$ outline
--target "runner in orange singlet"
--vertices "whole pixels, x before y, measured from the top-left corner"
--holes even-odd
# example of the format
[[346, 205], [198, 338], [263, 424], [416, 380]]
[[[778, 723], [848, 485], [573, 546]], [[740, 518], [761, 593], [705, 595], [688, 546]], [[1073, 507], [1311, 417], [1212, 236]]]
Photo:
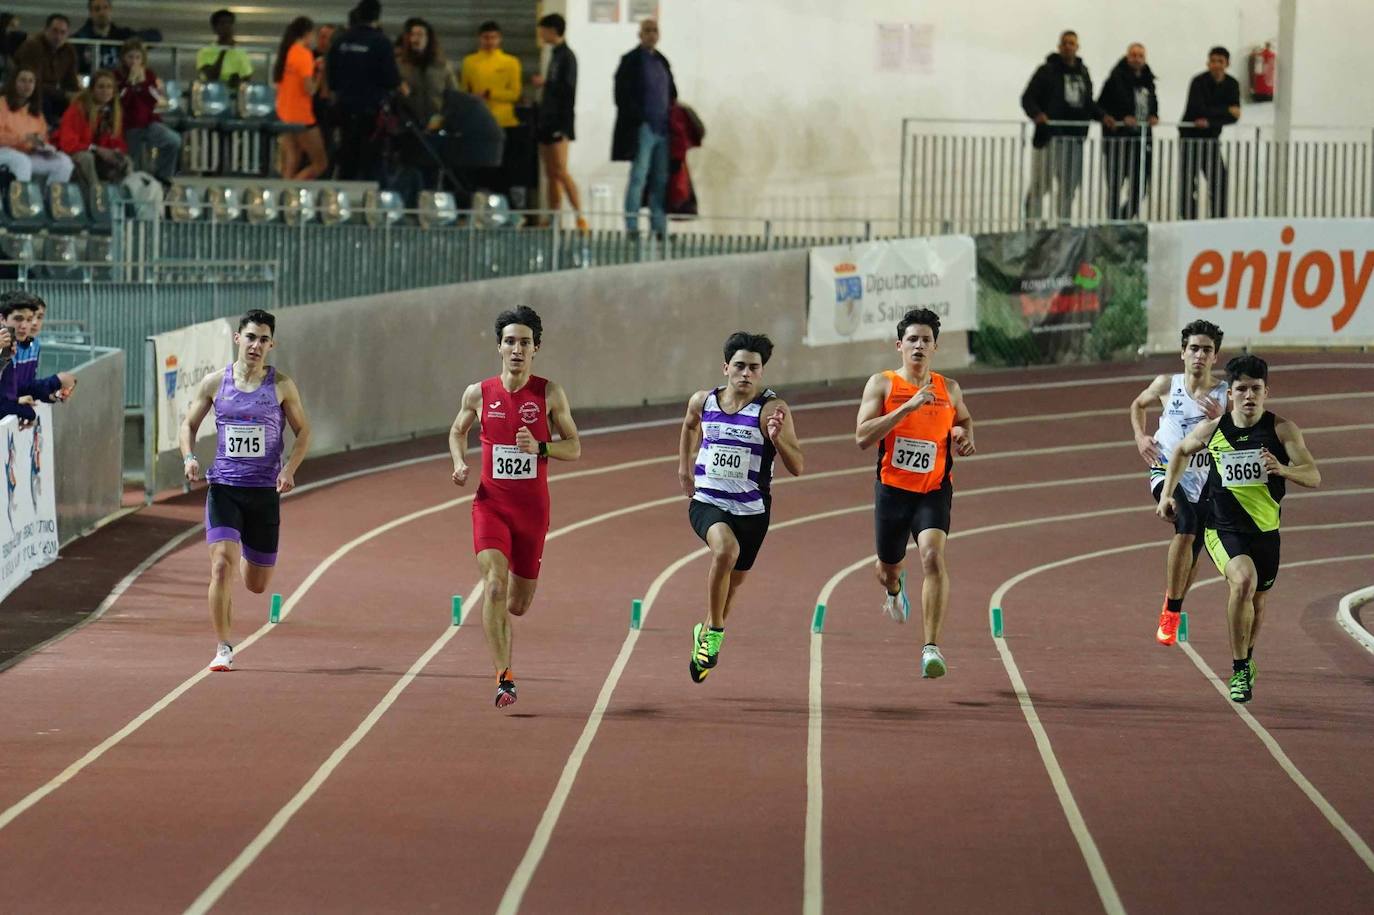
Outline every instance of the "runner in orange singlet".
[[923, 678], [943, 677], [947, 666], [937, 643], [950, 588], [943, 554], [950, 525], [953, 455], [966, 456], [975, 453], [971, 418], [957, 383], [931, 371], [931, 361], [938, 346], [939, 316], [927, 308], [909, 309], [897, 326], [897, 349], [902, 359], [901, 369], [874, 374], [866, 385], [857, 418], [856, 441], [861, 450], [879, 442], [879, 456], [875, 486], [876, 575], [888, 594], [882, 610], [897, 622], [905, 622], [910, 612], [903, 565], [910, 537], [915, 537], [921, 556], [924, 577], [921, 594], [925, 644], [920, 658]]

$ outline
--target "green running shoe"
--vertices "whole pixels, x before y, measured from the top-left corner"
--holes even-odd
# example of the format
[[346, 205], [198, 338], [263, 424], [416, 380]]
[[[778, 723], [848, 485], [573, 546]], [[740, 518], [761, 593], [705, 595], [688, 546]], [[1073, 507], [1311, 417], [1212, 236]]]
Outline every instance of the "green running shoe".
[[713, 631], [703, 623], [697, 623], [693, 630], [693, 648], [689, 664], [689, 672], [694, 683], [701, 683], [716, 665], [724, 633]]
[[1232, 701], [1238, 703], [1244, 703], [1250, 701], [1252, 694], [1249, 668], [1245, 670], [1234, 671], [1229, 681], [1229, 696]]
[[1247, 676], [1250, 693], [1253, 695], [1253, 688], [1256, 678], [1257, 670], [1257, 666], [1252, 657], [1247, 663]]

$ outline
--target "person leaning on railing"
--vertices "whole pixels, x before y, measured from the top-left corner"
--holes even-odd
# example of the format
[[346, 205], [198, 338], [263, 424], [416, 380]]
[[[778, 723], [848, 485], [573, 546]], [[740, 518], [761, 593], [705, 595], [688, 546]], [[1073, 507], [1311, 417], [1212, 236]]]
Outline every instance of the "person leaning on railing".
[[165, 86], [154, 71], [146, 65], [146, 48], [139, 38], [129, 38], [120, 49], [121, 65], [115, 73], [124, 120], [124, 133], [130, 157], [135, 169], [145, 170], [144, 153], [149, 149], [157, 151], [152, 173], [166, 187], [177, 171], [182, 143], [181, 135], [165, 125], [156, 111], [158, 104], [166, 95]]
[[[1158, 105], [1154, 75], [1146, 60], [1146, 50], [1143, 44], [1133, 41], [1104, 83], [1098, 100], [1103, 126], [1103, 159], [1107, 190], [1107, 217], [1112, 220], [1137, 218], [1142, 195], [1148, 191], [1152, 172], [1152, 145], [1150, 128], [1158, 124]], [[1122, 184], [1128, 189], [1127, 203], [1122, 203]]]
[[73, 168], [72, 160], [48, 141], [48, 125], [42, 113], [42, 96], [34, 71], [21, 67], [5, 81], [0, 106], [0, 167], [8, 170], [16, 180], [28, 182], [36, 175], [52, 181], [66, 182], [70, 178]]
[[98, 40], [104, 42], [97, 47], [86, 46], [79, 49], [79, 69], [82, 74], [89, 74], [95, 69], [113, 70], [118, 66], [120, 44], [126, 40], [135, 37], [136, 31], [114, 24], [112, 0], [88, 0], [88, 19], [71, 37], [81, 39]]
[[1209, 217], [1224, 218], [1227, 213], [1227, 171], [1218, 142], [1223, 126], [1237, 122], [1240, 116], [1240, 89], [1238, 81], [1226, 73], [1231, 58], [1226, 47], [1216, 46], [1209, 51], [1207, 71], [1197, 75], [1190, 83], [1188, 97], [1182, 120], [1190, 126], [1180, 127], [1180, 219], [1196, 219], [1198, 215], [1198, 176], [1200, 171], [1206, 175], [1210, 199]]
[[1061, 221], [1068, 219], [1083, 174], [1083, 143], [1088, 131], [1088, 121], [1098, 118], [1092, 83], [1087, 67], [1078, 56], [1078, 34], [1070, 29], [1061, 33], [1057, 52], [1047, 55], [1045, 62], [1036, 69], [1021, 98], [1021, 105], [1026, 114], [1036, 125], [1033, 138], [1032, 174], [1025, 202], [1026, 217], [1033, 220], [1041, 218], [1044, 195], [1057, 185], [1057, 216]]
[[123, 108], [116, 98], [116, 77], [109, 70], [98, 70], [92, 76], [90, 85], [75, 98], [65, 113], [55, 138], [56, 145], [71, 157], [79, 181], [87, 188], [94, 188], [103, 182], [121, 181], [131, 173], [132, 167], [123, 133]]

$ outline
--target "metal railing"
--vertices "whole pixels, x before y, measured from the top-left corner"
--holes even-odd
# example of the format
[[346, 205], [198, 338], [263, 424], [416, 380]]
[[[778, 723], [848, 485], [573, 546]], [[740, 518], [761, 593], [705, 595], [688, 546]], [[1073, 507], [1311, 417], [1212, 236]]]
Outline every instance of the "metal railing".
[[1121, 220], [1165, 222], [1182, 219], [1234, 217], [1366, 217], [1374, 215], [1374, 128], [1294, 128], [1288, 140], [1275, 140], [1272, 128], [1229, 126], [1217, 140], [1183, 136], [1192, 125], [1159, 125], [1104, 137], [1088, 130], [1092, 122], [1048, 122], [1061, 133], [1040, 149], [1033, 146], [1034, 124], [1020, 121], [971, 121], [906, 118], [904, 122], [899, 217], [902, 234], [1008, 231], [1048, 224], [1084, 225]]
[[[208, 41], [198, 44], [183, 42], [144, 42], [147, 53], [147, 63], [163, 80], [174, 79], [189, 81], [196, 79], [195, 58], [201, 49], [211, 46], [214, 42]], [[239, 43], [232, 47], [247, 54], [253, 66], [253, 80], [260, 82], [268, 81], [277, 49], [272, 47]], [[67, 42], [78, 47], [78, 53], [84, 48], [93, 48], [91, 54], [96, 64], [92, 69], [97, 69], [103, 50], [113, 49], [116, 54], [124, 41], [70, 37]]]

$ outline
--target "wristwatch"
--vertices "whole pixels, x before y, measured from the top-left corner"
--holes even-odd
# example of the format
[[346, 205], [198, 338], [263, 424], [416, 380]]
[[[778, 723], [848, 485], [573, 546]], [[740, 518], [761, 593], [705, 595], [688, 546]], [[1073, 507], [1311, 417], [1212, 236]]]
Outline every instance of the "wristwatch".
[[538, 455], [542, 457], [548, 457], [548, 441], [540, 441], [538, 447]]

